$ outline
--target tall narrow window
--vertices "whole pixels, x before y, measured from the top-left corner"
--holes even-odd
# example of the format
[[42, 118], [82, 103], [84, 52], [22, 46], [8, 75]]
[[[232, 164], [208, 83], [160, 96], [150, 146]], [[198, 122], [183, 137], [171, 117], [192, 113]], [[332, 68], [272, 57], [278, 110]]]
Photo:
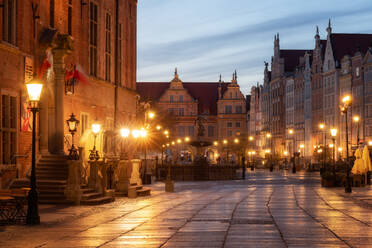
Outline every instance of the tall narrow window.
[[0, 164], [15, 164], [14, 156], [16, 153], [17, 120], [17, 113], [16, 98], [17, 97], [3, 94], [1, 97], [1, 119], [2, 117], [1, 126], [1, 153]]
[[122, 25], [123, 24], [119, 23], [118, 30], [118, 48], [117, 54], [118, 52], [117, 69], [117, 80], [119, 85], [121, 85], [122, 79]]
[[90, 2], [90, 6], [89, 21], [89, 25], [90, 31], [89, 29], [90, 34], [89, 49], [89, 54], [90, 70], [90, 74], [96, 77], [97, 77], [97, 41], [98, 21], [98, 15], [97, 6], [94, 2]]
[[51, 28], [54, 28], [54, 16], [55, 12], [54, 14], [55, 10], [54, 12], [55, 8], [55, 0], [51, 0], [49, 1], [50, 5], [49, 12], [50, 20], [49, 18], [50, 23], [49, 24]]
[[80, 131], [81, 129], [81, 136], [84, 135], [85, 132], [88, 128], [88, 114], [84, 113], [82, 113], [80, 118], [81, 122], [81, 123], [80, 127], [81, 125]]
[[68, 0], [68, 34], [72, 36], [72, 0]]
[[105, 80], [107, 81], [111, 81], [111, 15], [108, 13], [106, 13], [106, 19], [105, 32], [106, 36], [105, 55]]
[[4, 0], [3, 3], [3, 40], [11, 44], [15, 45], [16, 35], [16, 0]]

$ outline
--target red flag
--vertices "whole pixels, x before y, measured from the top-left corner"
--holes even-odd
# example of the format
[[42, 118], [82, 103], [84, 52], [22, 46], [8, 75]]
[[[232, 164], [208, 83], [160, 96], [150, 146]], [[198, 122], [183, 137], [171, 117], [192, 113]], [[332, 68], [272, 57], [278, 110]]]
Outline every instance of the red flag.
[[49, 62], [48, 57], [45, 57], [38, 71], [38, 77], [41, 78], [42, 78], [46, 71], [51, 67], [51, 63]]
[[67, 69], [65, 72], [65, 81], [68, 81], [72, 79], [73, 78], [74, 78], [75, 69], [75, 65], [71, 70], [68, 71]]
[[87, 75], [84, 72], [81, 66], [79, 64], [75, 66], [73, 77], [74, 78], [78, 81], [82, 82], [84, 84], [89, 84], [89, 80]]

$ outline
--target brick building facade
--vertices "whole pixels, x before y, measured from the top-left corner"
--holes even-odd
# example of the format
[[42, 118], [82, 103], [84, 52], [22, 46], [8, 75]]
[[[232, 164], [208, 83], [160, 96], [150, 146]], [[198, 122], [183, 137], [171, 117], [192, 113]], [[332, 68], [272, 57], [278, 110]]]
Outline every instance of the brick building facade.
[[[31, 137], [30, 114], [27, 109], [25, 84], [37, 71], [40, 79], [44, 84], [40, 106], [40, 112], [37, 130], [38, 134], [38, 152], [42, 154], [64, 154], [71, 145], [71, 138], [65, 121], [73, 112], [81, 122], [75, 137], [75, 144], [84, 147], [86, 152], [91, 149], [92, 137], [89, 130], [92, 123], [97, 121], [102, 124], [103, 130], [98, 138], [98, 149], [105, 155], [114, 152], [108, 134], [120, 126], [136, 118], [136, 46], [137, 0], [80, 1], [76, 0], [21, 1], [17, 0], [6, 0], [3, 4], [0, 14], [0, 57], [4, 58], [0, 64], [1, 114], [2, 118], [0, 150], [1, 154], [0, 162], [3, 188], [9, 181], [7, 171], [16, 170], [19, 177], [24, 177], [30, 167], [31, 149]], [[72, 92], [71, 81], [66, 76], [69, 71], [74, 71], [74, 86]], [[76, 73], [87, 76], [82, 76], [77, 80]]]
[[[175, 118], [175, 122], [171, 134], [172, 138], [190, 137], [191, 140], [195, 140], [197, 135], [197, 129], [195, 122], [199, 115], [204, 119], [203, 124], [205, 131], [203, 139], [211, 142], [218, 141], [221, 146], [224, 139], [232, 142], [237, 136], [242, 139], [247, 138], [247, 123], [246, 100], [240, 89], [237, 79], [236, 73], [234, 73], [232, 81], [228, 83], [222, 81], [216, 82], [182, 82], [176, 70], [174, 77], [170, 82], [137, 82], [137, 88], [141, 99], [152, 102], [153, 106], [162, 112], [166, 112]], [[211, 153], [223, 155], [217, 147], [211, 147]]]
[[[281, 50], [279, 44], [279, 35], [275, 36], [274, 43], [274, 54], [272, 58], [271, 71], [265, 66], [262, 105], [262, 125], [264, 130], [273, 134], [276, 153], [280, 156], [282, 151], [292, 152], [298, 150], [300, 144], [304, 144], [302, 154], [309, 160], [314, 151], [314, 147], [330, 142], [329, 128], [337, 128], [339, 132], [336, 142], [336, 147], [342, 147], [336, 157], [345, 157], [344, 149], [346, 137], [345, 128], [345, 117], [341, 115], [339, 107], [342, 96], [348, 94], [352, 95], [352, 106], [349, 111], [349, 146], [354, 147], [358, 144], [365, 144], [372, 139], [372, 107], [370, 99], [371, 66], [372, 34], [355, 34], [333, 33], [330, 21], [327, 30], [327, 39], [321, 40], [317, 27], [315, 38], [315, 47], [311, 50]], [[353, 122], [353, 116], [360, 116], [359, 124]], [[326, 127], [325, 131], [320, 130], [319, 123], [324, 123]], [[294, 129], [294, 135], [288, 135], [288, 129]]]

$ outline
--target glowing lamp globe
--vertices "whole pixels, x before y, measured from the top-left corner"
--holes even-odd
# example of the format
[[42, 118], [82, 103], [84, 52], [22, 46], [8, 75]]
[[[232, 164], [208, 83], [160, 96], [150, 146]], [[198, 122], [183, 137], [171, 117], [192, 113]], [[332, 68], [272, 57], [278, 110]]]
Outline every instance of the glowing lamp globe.
[[80, 121], [76, 119], [76, 116], [72, 113], [70, 116], [70, 118], [66, 120], [66, 122], [69, 128], [69, 132], [73, 133], [76, 132], [77, 128], [78, 125]]
[[153, 112], [149, 112], [148, 115], [149, 118], [151, 119], [155, 118], [155, 113]]
[[43, 85], [40, 81], [36, 80], [33, 80], [26, 84], [26, 85], [28, 96], [30, 102], [36, 102], [40, 101], [40, 98], [43, 87]]
[[96, 123], [94, 124], [92, 124], [92, 130], [93, 134], [97, 135], [100, 131], [101, 129], [101, 125]]
[[337, 129], [334, 128], [330, 130], [332, 138], [333, 137], [337, 136]]
[[142, 128], [140, 131], [140, 137], [144, 138], [147, 137], [147, 131], [146, 130]]
[[130, 130], [126, 128], [122, 128], [120, 131], [121, 136], [124, 138], [125, 138], [129, 137], [130, 131]]
[[135, 139], [136, 138], [140, 137], [141, 133], [140, 135], [140, 130], [134, 130], [132, 131], [132, 135]]

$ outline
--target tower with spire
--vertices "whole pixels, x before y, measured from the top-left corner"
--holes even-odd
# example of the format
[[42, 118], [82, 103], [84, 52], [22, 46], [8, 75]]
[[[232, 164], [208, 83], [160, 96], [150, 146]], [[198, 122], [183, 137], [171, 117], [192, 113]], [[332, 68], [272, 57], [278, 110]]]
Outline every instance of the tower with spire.
[[178, 74], [178, 70], [176, 66], [174, 73], [174, 77], [171, 82], [170, 87], [171, 88], [175, 89], [176, 88], [182, 89], [183, 87], [182, 81], [180, 79]]

